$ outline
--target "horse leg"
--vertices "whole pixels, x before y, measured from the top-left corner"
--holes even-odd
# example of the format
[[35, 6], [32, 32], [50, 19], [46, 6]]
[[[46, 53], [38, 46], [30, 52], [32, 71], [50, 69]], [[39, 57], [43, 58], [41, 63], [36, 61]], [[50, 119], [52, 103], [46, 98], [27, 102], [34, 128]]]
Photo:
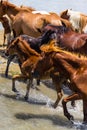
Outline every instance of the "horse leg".
[[40, 85], [40, 79], [37, 79], [37, 85]]
[[63, 80], [60, 76], [61, 75], [57, 76], [54, 74], [50, 77], [52, 77], [52, 80], [55, 86], [57, 93], [57, 98], [53, 106], [55, 109], [57, 107], [59, 102], [61, 99], [63, 95], [63, 90], [62, 92], [61, 87]]
[[54, 104], [53, 107], [56, 108], [57, 107], [59, 102], [61, 99], [63, 95], [62, 91], [58, 92], [60, 91], [57, 91], [57, 99]]
[[[67, 81], [64, 81], [64, 85], [69, 88], [71, 87], [71, 84], [69, 80], [65, 80]], [[75, 107], [75, 101], [71, 101], [71, 106], [74, 107]], [[72, 93], [73, 93], [73, 92], [72, 91]]]
[[82, 99], [81, 95], [76, 93], [73, 94], [63, 99], [62, 102], [64, 115], [73, 123], [74, 118], [73, 117], [68, 111], [66, 105], [67, 102], [71, 101], [78, 100]]
[[31, 78], [27, 80], [27, 85], [26, 94], [24, 98], [26, 99], [24, 100], [28, 100], [30, 88], [32, 87], [33, 82], [33, 78]]
[[24, 79], [29, 78], [24, 75], [16, 75], [12, 77], [12, 91], [16, 92], [17, 93], [18, 93], [17, 89], [15, 87], [15, 81], [19, 79]]
[[12, 60], [14, 59], [15, 55], [10, 55], [8, 58], [7, 64], [5, 72], [5, 77], [8, 77], [8, 74], [9, 66]]
[[87, 100], [83, 100], [83, 113], [84, 115], [83, 124], [87, 124]]

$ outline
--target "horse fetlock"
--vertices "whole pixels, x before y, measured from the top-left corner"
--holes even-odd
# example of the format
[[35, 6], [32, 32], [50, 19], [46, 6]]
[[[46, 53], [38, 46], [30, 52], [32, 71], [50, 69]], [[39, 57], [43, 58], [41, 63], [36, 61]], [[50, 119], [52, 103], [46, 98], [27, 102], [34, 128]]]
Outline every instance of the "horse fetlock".
[[74, 119], [74, 117], [68, 113], [64, 113], [64, 114], [68, 119], [69, 120], [73, 123]]
[[55, 102], [53, 105], [53, 107], [55, 110], [58, 105], [58, 102]]
[[12, 90], [14, 92], [18, 93], [17, 89], [13, 87]]

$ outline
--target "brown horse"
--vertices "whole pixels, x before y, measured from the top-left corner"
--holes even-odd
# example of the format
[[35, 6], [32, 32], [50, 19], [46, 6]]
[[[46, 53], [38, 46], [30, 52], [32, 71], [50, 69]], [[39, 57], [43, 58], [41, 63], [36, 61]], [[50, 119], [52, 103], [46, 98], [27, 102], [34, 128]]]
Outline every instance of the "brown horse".
[[60, 81], [69, 79], [70, 80], [70, 84], [69, 88], [75, 92], [71, 95], [70, 95], [62, 100], [62, 102], [64, 114], [67, 118], [73, 122], [73, 117], [68, 111], [66, 105], [67, 102], [75, 100], [79, 100], [82, 99], [83, 101], [83, 108], [84, 120], [83, 118], [84, 123], [87, 123], [87, 87], [86, 89], [87, 83], [87, 58], [83, 56], [82, 55], [79, 59], [78, 55], [74, 54], [70, 52], [68, 52], [56, 47], [53, 45], [44, 45], [44, 47], [41, 47], [41, 50], [44, 52], [43, 57], [40, 61], [38, 61], [35, 67], [35, 69], [34, 73], [36, 73], [35, 76], [37, 73], [37, 77], [43, 75], [47, 70], [49, 65], [54, 67], [54, 68], [61, 76], [61, 77]]
[[[71, 29], [71, 25], [66, 19], [66, 23], [55, 13], [53, 13], [49, 12], [48, 14], [34, 13], [25, 12], [21, 12], [17, 14], [18, 15], [11, 17], [13, 18], [12, 22], [13, 21], [12, 27], [15, 33], [15, 36], [17, 36], [21, 34], [25, 34], [36, 37], [40, 36], [43, 28], [48, 24], [61, 25], [62, 25], [69, 26]], [[66, 24], [67, 22], [67, 25]]]
[[[21, 75], [17, 75], [13, 76], [12, 80], [13, 86], [12, 84], [12, 89], [14, 92], [18, 92], [15, 87], [15, 80], [22, 78], [29, 79], [29, 84], [28, 84], [26, 93], [25, 98], [27, 101], [28, 97], [30, 88], [32, 85], [33, 80], [33, 76], [32, 74], [34, 71], [35, 64], [37, 64], [38, 60], [41, 60], [42, 58], [42, 56], [34, 50], [33, 51], [30, 47], [30, 44], [29, 44], [24, 40], [20, 37], [19, 37], [15, 40], [7, 47], [6, 51], [7, 55], [9, 52], [9, 55], [14, 53], [14, 54], [18, 55], [19, 58], [21, 62], [21, 70], [22, 74]], [[52, 78], [54, 84], [56, 88], [57, 94], [57, 99], [54, 104], [54, 108], [56, 108], [58, 104], [58, 103], [63, 95], [61, 88], [62, 87], [57, 87], [60, 86], [61, 82], [59, 77], [58, 79], [58, 75], [59, 73], [52, 67], [52, 63], [51, 65], [49, 61], [49, 66], [48, 64], [47, 69], [44, 73], [44, 64], [42, 63], [43, 72], [40, 76], [40, 77], [35, 78], [38, 79], [47, 79]], [[45, 63], [46, 65], [46, 62]], [[37, 77], [37, 74], [36, 75]]]
[[73, 51], [77, 53], [79, 53], [79, 55], [82, 54], [87, 55], [87, 34], [83, 34], [77, 33], [69, 28], [62, 26], [48, 25], [43, 29], [44, 32], [48, 30], [50, 30], [55, 31], [57, 43], [57, 45], [61, 47], [66, 50]]
[[30, 12], [36, 10], [31, 7], [19, 7], [7, 1], [1, 0], [0, 3], [0, 17], [1, 17], [6, 14], [7, 14], [10, 19], [11, 19], [11, 15], [15, 15], [14, 16], [20, 12], [20, 11], [24, 11], [28, 12], [26, 11]]
[[48, 14], [44, 13], [46, 14], [36, 13], [34, 11], [34, 13], [31, 11], [27, 11], [30, 9], [22, 8], [18, 7], [6, 1], [3, 1], [1, 0], [0, 5], [0, 17], [6, 14], [7, 14], [10, 19], [11, 19], [12, 23], [12, 27], [14, 31], [14, 35], [17, 36], [21, 34], [26, 34], [32, 36], [37, 37], [41, 35], [41, 31], [43, 27], [49, 23], [57, 25], [65, 25], [71, 27], [71, 25], [69, 21], [67, 20], [65, 20], [59, 17], [56, 13], [53, 13], [49, 12]]

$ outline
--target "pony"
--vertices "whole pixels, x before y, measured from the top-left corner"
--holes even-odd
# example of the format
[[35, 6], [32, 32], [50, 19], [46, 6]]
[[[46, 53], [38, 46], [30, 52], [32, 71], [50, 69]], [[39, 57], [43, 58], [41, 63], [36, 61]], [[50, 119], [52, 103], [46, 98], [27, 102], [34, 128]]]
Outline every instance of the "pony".
[[72, 25], [74, 31], [81, 33], [87, 33], [87, 15], [83, 14], [80, 12], [75, 11], [68, 9], [66, 10], [64, 10], [64, 11], [60, 13], [60, 17], [68, 20], [68, 22], [69, 20]]
[[44, 27], [43, 32], [48, 31], [46, 30], [50, 30], [55, 31], [55, 35], [57, 42], [57, 46], [59, 46], [65, 50], [72, 51], [78, 53], [79, 53], [79, 55], [80, 57], [80, 54], [86, 55], [87, 55], [87, 34], [85, 33], [86, 34], [81, 34], [74, 31], [69, 28], [68, 28], [64, 26], [57, 26], [49, 24], [50, 25], [45, 26], [45, 29]]
[[[12, 91], [17, 92], [15, 93], [19, 93], [15, 87], [15, 81], [22, 78], [29, 79], [27, 86], [27, 90], [24, 98], [27, 100], [29, 96], [29, 91], [32, 85], [33, 79], [34, 68], [38, 61], [42, 59], [43, 55], [43, 54], [41, 55], [29, 46], [31, 45], [29, 44], [24, 40], [22, 40], [19, 36], [19, 38], [15, 40], [10, 44], [8, 46], [6, 50], [6, 55], [9, 54], [9, 55], [14, 53], [14, 54], [18, 55], [19, 58], [21, 62], [21, 64], [20, 68], [22, 73], [20, 74], [22, 75], [14, 75], [12, 78]], [[60, 82], [60, 77], [58, 81], [58, 77], [59, 73], [51, 66], [53, 65], [48, 64], [50, 65], [47, 65], [47, 69], [44, 73], [44, 64], [42, 63], [43, 73], [42, 72], [41, 77], [37, 77], [37, 73], [36, 75], [37, 79], [36, 77], [37, 81], [39, 79], [45, 79], [52, 78], [54, 84], [56, 88], [57, 94], [57, 99], [54, 104], [53, 107], [56, 108], [63, 94], [62, 90], [60, 89], [62, 88], [57, 86], [60, 84], [59, 80]], [[45, 66], [47, 63], [45, 61]], [[50, 64], [50, 61], [49, 62]]]

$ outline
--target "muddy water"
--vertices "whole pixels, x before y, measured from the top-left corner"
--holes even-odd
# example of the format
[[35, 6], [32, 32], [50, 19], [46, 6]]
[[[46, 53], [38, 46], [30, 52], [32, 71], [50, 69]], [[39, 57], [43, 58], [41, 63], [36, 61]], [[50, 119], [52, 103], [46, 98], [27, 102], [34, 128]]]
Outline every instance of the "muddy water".
[[[56, 109], [52, 109], [51, 104], [53, 104], [56, 98], [56, 93], [54, 89], [48, 87], [47, 85], [52, 83], [50, 82], [52, 81], [46, 82], [49, 84], [45, 84], [42, 80], [40, 87], [39, 85], [37, 90], [33, 89], [31, 89], [29, 98], [28, 102], [25, 102], [24, 98], [26, 86], [26, 83], [21, 82], [17, 81], [16, 84], [17, 89], [20, 91], [20, 97], [18, 97], [11, 91], [12, 83], [10, 78], [8, 79], [5, 78], [3, 74], [2, 76], [2, 68], [0, 68], [0, 130], [55, 130], [53, 129], [58, 130], [87, 130], [87, 127], [82, 125], [81, 124], [83, 116], [82, 111], [82, 102], [80, 101], [76, 102], [76, 108], [75, 106], [74, 110], [68, 102], [68, 109], [70, 113], [74, 115], [75, 119], [74, 125], [73, 125], [64, 117], [62, 108], [61, 101]], [[0, 64], [4, 65], [5, 61], [4, 60], [0, 62]], [[35, 80], [34, 83], [35, 85]]]

